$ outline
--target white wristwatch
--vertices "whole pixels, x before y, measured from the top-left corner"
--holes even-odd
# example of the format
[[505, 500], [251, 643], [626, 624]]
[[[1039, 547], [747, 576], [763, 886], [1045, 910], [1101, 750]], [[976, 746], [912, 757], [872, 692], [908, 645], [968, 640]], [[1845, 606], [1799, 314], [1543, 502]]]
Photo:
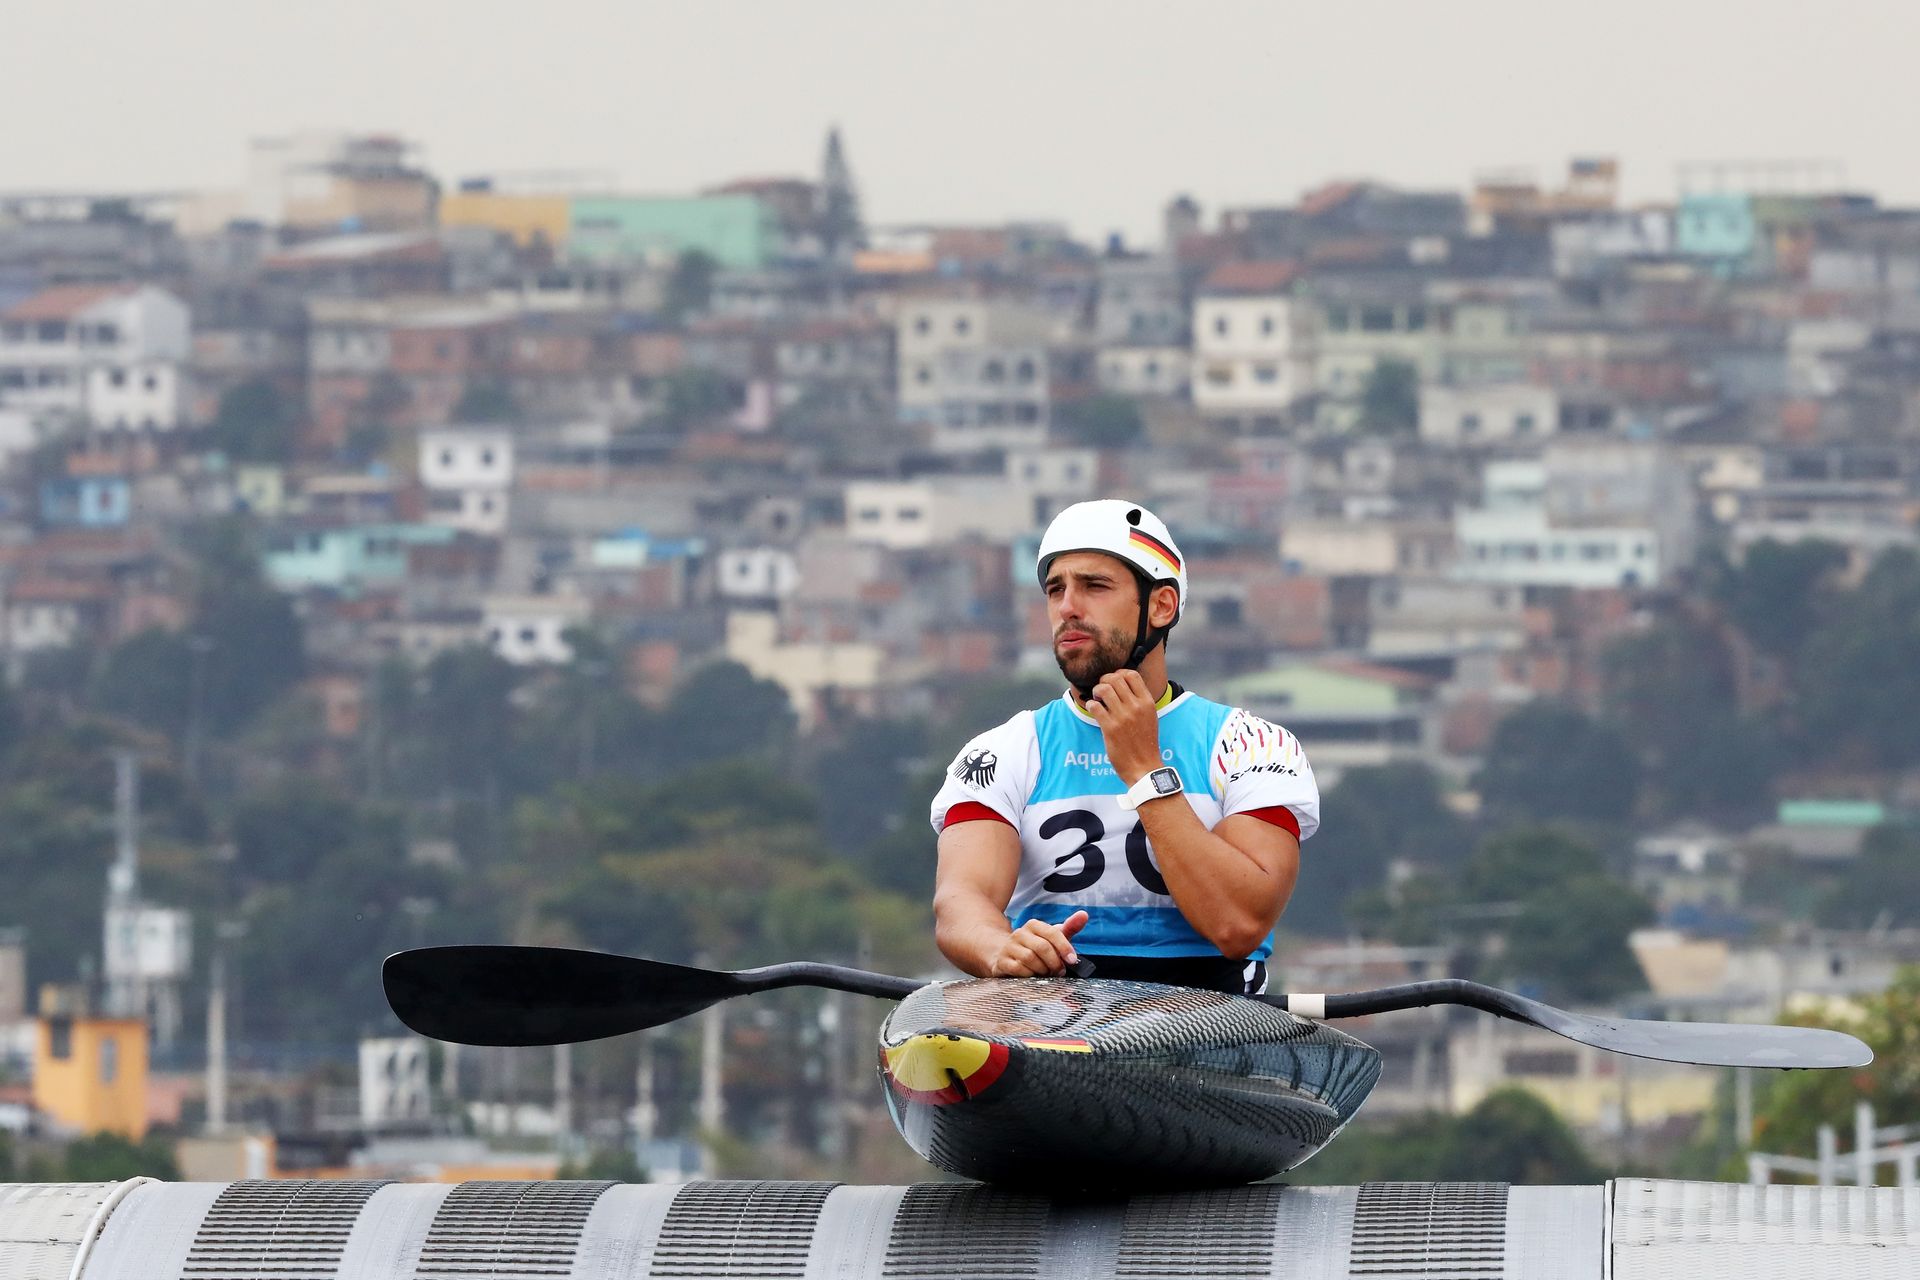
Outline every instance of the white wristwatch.
[[1125, 810], [1136, 810], [1143, 804], [1151, 800], [1180, 793], [1185, 789], [1177, 771], [1171, 767], [1162, 767], [1153, 770], [1134, 783], [1119, 799], [1118, 803]]

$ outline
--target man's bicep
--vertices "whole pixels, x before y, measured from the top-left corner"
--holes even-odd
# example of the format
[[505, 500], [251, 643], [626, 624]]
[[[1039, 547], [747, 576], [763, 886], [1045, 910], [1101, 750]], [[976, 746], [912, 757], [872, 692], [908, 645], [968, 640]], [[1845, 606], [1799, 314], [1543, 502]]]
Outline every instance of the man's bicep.
[[1003, 909], [1010, 902], [1018, 877], [1020, 850], [1018, 833], [1002, 821], [980, 820], [951, 824], [939, 834], [936, 898], [955, 892], [984, 896], [997, 909]]

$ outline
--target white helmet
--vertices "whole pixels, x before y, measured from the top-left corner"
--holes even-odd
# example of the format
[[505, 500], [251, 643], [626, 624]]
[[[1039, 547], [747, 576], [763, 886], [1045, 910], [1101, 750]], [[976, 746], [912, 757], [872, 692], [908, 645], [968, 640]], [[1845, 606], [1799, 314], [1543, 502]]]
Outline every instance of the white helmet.
[[[1049, 525], [1041, 541], [1037, 559], [1037, 577], [1044, 588], [1052, 559], [1071, 552], [1096, 552], [1120, 558], [1154, 585], [1171, 584], [1177, 589], [1176, 623], [1183, 614], [1187, 596], [1187, 578], [1184, 560], [1164, 523], [1140, 504], [1120, 499], [1103, 499], [1078, 503], [1062, 511]], [[1143, 630], [1147, 592], [1142, 593]]]

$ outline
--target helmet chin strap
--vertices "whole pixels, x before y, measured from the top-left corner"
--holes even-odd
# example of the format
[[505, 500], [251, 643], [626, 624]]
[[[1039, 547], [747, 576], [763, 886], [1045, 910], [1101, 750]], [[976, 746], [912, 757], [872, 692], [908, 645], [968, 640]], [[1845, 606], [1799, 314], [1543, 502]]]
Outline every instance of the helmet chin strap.
[[[1135, 576], [1140, 588], [1140, 607], [1136, 633], [1136, 641], [1129, 655], [1119, 669], [1136, 671], [1155, 646], [1163, 642], [1170, 631], [1170, 627], [1154, 628], [1150, 621], [1150, 604], [1152, 591], [1158, 584], [1135, 569]], [[1070, 682], [1083, 702], [1090, 696], [1097, 684], [1096, 680], [1088, 682]]]
[[1152, 592], [1157, 585], [1153, 580], [1136, 570], [1135, 576], [1139, 586], [1140, 603], [1139, 618], [1136, 633], [1136, 642], [1127, 660], [1122, 665], [1122, 669], [1136, 670], [1155, 646], [1164, 641], [1170, 628], [1154, 628], [1150, 621], [1150, 604]]

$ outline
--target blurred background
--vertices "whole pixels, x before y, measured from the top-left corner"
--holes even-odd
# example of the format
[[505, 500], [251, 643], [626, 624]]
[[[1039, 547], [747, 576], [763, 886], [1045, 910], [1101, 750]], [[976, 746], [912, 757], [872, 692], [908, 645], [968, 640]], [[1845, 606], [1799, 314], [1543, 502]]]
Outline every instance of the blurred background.
[[1191, 602], [1169, 654], [1182, 683], [1287, 725], [1314, 759], [1325, 806], [1275, 962], [1278, 988], [1335, 991], [1452, 973], [1587, 1009], [1713, 1020], [1810, 1019], [1857, 1030], [1881, 1053], [1869, 1071], [1785, 1078], [1628, 1062], [1474, 1016], [1420, 1010], [1354, 1026], [1390, 1063], [1367, 1113], [1304, 1177], [1585, 1182], [1609, 1173], [1830, 1179], [1862, 1149], [1882, 1181], [1914, 1177], [1920, 1094], [1920, 694], [1920, 175], [1906, 140], [1916, 19], [1904, 6], [1612, 5], [1604, 26], [1513, 3], [1307, 15], [1248, 5], [700, 7], [461, 4], [258, 6], [206, 2], [11, 14], [0, 160], [0, 1181], [182, 1176], [927, 1178], [883, 1114], [872, 1068], [879, 1002], [789, 990], [649, 1034], [562, 1050], [457, 1050], [406, 1036], [379, 996], [380, 957], [414, 944], [501, 941], [592, 947], [727, 968], [804, 958], [931, 976], [932, 793], [968, 737], [1060, 692], [1031, 558], [1045, 520], [1073, 500], [1128, 494], [1166, 518], [1191, 563]]

